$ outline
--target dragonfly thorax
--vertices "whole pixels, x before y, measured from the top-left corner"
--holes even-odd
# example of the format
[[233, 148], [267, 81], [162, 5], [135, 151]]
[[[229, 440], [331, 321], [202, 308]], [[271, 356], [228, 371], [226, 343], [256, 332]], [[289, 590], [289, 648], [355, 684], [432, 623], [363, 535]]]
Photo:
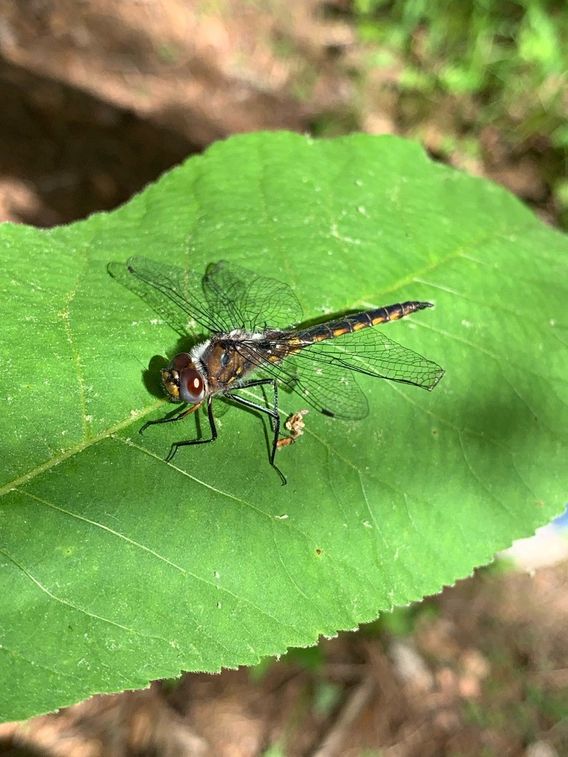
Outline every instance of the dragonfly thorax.
[[198, 404], [202, 402], [207, 392], [207, 383], [204, 374], [197, 366], [189, 353], [179, 353], [172, 360], [167, 367], [161, 371], [162, 385], [170, 400], [176, 402], [183, 402], [193, 404]]

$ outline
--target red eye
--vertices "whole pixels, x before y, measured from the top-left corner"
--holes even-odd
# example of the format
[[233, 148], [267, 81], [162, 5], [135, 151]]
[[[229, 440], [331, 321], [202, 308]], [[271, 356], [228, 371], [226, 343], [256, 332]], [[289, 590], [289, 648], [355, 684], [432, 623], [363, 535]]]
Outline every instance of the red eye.
[[189, 367], [182, 371], [180, 379], [180, 394], [183, 401], [190, 403], [198, 403], [203, 399], [204, 391], [204, 382], [200, 373], [194, 367]]

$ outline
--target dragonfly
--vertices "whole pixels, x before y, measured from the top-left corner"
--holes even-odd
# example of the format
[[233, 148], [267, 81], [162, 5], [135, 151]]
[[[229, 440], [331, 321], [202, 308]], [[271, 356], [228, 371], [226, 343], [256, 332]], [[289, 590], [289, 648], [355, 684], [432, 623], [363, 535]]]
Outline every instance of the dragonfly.
[[[145, 422], [140, 432], [155, 424], [176, 422], [205, 406], [210, 432], [208, 437], [173, 442], [165, 460], [169, 463], [181, 447], [213, 442], [218, 438], [212, 400], [220, 398], [268, 416], [272, 432], [269, 460], [284, 485], [287, 480], [275, 461], [277, 449], [287, 444], [280, 435], [279, 389], [293, 391], [312, 407], [327, 416], [350, 420], [362, 419], [368, 415], [368, 402], [356, 379], [357, 373], [432, 390], [445, 372], [439, 365], [390, 339], [376, 326], [400, 319], [420, 310], [432, 307], [431, 302], [409, 301], [347, 314], [321, 322], [302, 326], [303, 315], [300, 303], [289, 285], [226, 261], [210, 263], [203, 274], [136, 255], [123, 263], [109, 263], [109, 273], [146, 303], [182, 337], [199, 336], [189, 351], [176, 354], [161, 372], [162, 386], [169, 400], [183, 406], [173, 414]], [[262, 386], [264, 403], [243, 395], [243, 391]]]

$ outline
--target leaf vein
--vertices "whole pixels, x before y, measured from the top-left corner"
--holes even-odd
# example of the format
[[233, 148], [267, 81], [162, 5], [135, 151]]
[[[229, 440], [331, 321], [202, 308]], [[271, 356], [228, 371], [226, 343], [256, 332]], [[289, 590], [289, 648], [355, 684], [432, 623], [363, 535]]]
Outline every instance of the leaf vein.
[[167, 640], [161, 637], [142, 633], [134, 629], [81, 607], [68, 600], [57, 595], [48, 588], [17, 560], [3, 548], [0, 546], [0, 552], [10, 561], [42, 592], [54, 601], [72, 610], [95, 620], [143, 638], [157, 640], [168, 644]]

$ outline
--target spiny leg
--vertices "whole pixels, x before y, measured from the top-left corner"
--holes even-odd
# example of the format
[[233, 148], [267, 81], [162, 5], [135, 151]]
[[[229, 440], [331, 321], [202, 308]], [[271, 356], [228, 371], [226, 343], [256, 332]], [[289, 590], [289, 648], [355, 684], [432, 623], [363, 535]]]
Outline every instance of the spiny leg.
[[175, 415], [167, 416], [159, 419], [147, 421], [143, 425], [139, 430], [139, 433], [142, 434], [148, 426], [158, 424], [174, 422], [180, 420], [185, 417], [189, 414], [195, 411], [197, 406], [191, 405], [190, 407], [184, 408]]
[[[211, 434], [211, 438], [205, 439], [199, 439], [187, 440], [173, 443], [165, 460], [166, 462], [170, 462], [175, 455], [179, 447], [208, 443], [215, 441], [217, 437], [217, 430], [215, 424], [212, 408], [212, 399], [210, 396], [207, 400], [207, 412]], [[202, 404], [201, 403], [192, 406], [190, 411], [194, 411]], [[175, 420], [179, 419], [179, 415]]]
[[275, 457], [278, 445], [278, 441], [280, 430], [280, 418], [278, 410], [278, 387], [275, 379], [259, 379], [248, 382], [237, 387], [233, 391], [239, 391], [246, 388], [270, 384], [273, 387], [274, 399], [272, 407], [267, 407], [231, 393], [227, 393], [225, 396], [242, 405], [249, 408], [266, 414], [270, 417], [272, 429], [274, 434], [273, 439], [270, 457], [270, 463], [280, 476], [283, 485], [287, 484], [287, 479], [275, 463]]

